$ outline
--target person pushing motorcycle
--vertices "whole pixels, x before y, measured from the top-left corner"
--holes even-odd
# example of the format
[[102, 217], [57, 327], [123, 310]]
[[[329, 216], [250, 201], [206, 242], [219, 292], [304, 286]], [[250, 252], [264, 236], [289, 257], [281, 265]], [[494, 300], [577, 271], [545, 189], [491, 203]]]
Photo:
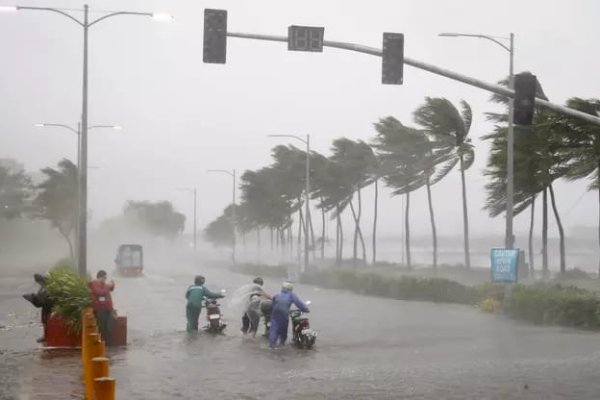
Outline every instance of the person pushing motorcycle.
[[262, 278], [258, 277], [253, 280], [253, 286], [251, 287], [251, 291], [248, 298], [248, 302], [245, 307], [242, 319], [242, 327], [241, 331], [245, 334], [251, 334], [255, 336], [257, 331], [260, 319], [260, 306], [262, 298], [270, 300], [271, 296], [265, 292], [262, 286], [264, 282]]
[[271, 325], [269, 335], [269, 344], [270, 348], [275, 348], [278, 344], [282, 346], [286, 343], [287, 338], [289, 319], [289, 312], [292, 305], [293, 304], [303, 312], [308, 313], [309, 311], [308, 307], [293, 293], [293, 284], [286, 280], [282, 285], [281, 291], [273, 297], [272, 303], [271, 320]]
[[204, 286], [205, 280], [203, 276], [199, 275], [194, 278], [194, 284], [188, 287], [185, 296], [187, 300], [186, 309], [187, 327], [187, 331], [190, 332], [198, 331], [198, 323], [199, 317], [202, 307], [202, 303], [205, 298], [214, 299], [224, 298], [222, 294], [213, 293]]

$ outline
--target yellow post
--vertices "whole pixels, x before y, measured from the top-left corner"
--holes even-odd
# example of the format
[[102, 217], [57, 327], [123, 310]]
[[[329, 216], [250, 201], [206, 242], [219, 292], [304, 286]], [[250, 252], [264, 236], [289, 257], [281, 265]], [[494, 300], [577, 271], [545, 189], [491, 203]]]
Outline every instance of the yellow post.
[[115, 400], [115, 379], [110, 377], [102, 377], [94, 379], [94, 388], [96, 395], [95, 400]]
[[104, 344], [100, 339], [100, 335], [96, 333], [92, 333], [87, 335], [88, 341], [88, 348], [86, 352], [86, 358], [84, 366], [86, 393], [86, 399], [93, 399], [93, 390], [92, 363], [91, 359], [98, 357], [104, 357], [105, 352], [105, 348]]
[[95, 385], [94, 383], [96, 378], [108, 377], [109, 373], [109, 359], [105, 357], [96, 357], [91, 360], [91, 377], [92, 395], [91, 399], [96, 399], [98, 398], [97, 394], [95, 390]]

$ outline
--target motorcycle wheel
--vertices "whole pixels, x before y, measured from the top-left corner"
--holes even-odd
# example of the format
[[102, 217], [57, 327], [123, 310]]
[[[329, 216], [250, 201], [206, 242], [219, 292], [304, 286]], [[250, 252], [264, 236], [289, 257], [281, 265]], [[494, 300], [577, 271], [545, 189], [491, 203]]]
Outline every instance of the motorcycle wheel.
[[301, 341], [301, 347], [305, 349], [311, 349], [313, 346], [315, 342], [315, 338], [313, 337], [309, 338], [308, 336], [303, 335]]

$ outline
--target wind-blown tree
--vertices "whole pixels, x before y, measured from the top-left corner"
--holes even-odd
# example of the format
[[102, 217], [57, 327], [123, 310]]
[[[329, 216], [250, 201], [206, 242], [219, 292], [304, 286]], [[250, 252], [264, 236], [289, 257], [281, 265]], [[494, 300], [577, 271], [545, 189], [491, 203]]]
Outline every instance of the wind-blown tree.
[[0, 159], [0, 218], [12, 219], [21, 217], [26, 210], [28, 201], [31, 195], [31, 181], [29, 177], [25, 172], [22, 165], [11, 159]]
[[185, 216], [181, 213], [175, 210], [171, 202], [167, 201], [156, 202], [144, 201], [128, 201], [125, 206], [123, 212], [124, 217], [134, 224], [152, 235], [172, 239], [179, 235], [183, 232], [185, 225]]
[[292, 221], [291, 216], [294, 211], [294, 204], [297, 208], [297, 199], [290, 200], [290, 197], [284, 195], [280, 183], [284, 174], [273, 167], [267, 167], [256, 171], [246, 171], [241, 177], [240, 187], [242, 203], [244, 211], [244, 217], [257, 228], [267, 228], [277, 233], [277, 242], [283, 242], [285, 238], [285, 232], [291, 225]]
[[311, 162], [314, 167], [314, 176], [312, 182], [312, 198], [318, 200], [317, 207], [325, 212], [332, 212], [332, 219], [336, 219], [336, 264], [340, 265], [343, 259], [343, 231], [341, 215], [352, 199], [353, 187], [347, 181], [347, 176], [341, 164], [319, 154], [313, 152]]
[[469, 104], [462, 100], [460, 112], [451, 102], [444, 98], [431, 98], [427, 97], [424, 104], [414, 112], [415, 122], [424, 128], [431, 141], [435, 142], [437, 162], [443, 162], [439, 171], [433, 179], [434, 183], [441, 180], [453, 169], [458, 165], [461, 177], [464, 245], [465, 268], [470, 269], [471, 265], [470, 259], [469, 230], [465, 171], [473, 165], [475, 156], [473, 146], [468, 136], [472, 121], [472, 113]]
[[[366, 264], [366, 248], [360, 224], [362, 215], [362, 204], [361, 189], [372, 183], [371, 173], [376, 163], [376, 158], [371, 147], [363, 141], [355, 141], [345, 138], [341, 138], [334, 141], [331, 150], [332, 150], [331, 161], [339, 166], [343, 171], [342, 185], [349, 189], [351, 196], [348, 203], [350, 207], [355, 225], [354, 234], [353, 257], [354, 264], [357, 264], [358, 240], [361, 244], [363, 263]], [[357, 207], [355, 208], [352, 201], [355, 193], [357, 197]]]
[[[387, 117], [374, 124], [378, 134], [373, 141], [373, 145], [382, 161], [386, 173], [384, 179], [387, 185], [393, 189], [393, 195], [406, 195], [405, 226], [406, 231], [405, 242], [407, 258], [407, 266], [411, 268], [410, 235], [410, 192], [428, 184], [433, 165], [432, 150], [431, 144], [423, 132], [403, 125], [396, 119], [392, 117]], [[433, 214], [431, 212], [432, 227], [435, 235], [435, 226]], [[436, 259], [436, 242], [434, 238], [434, 262]], [[428, 198], [431, 203], [430, 191]]]
[[[548, 207], [547, 201], [549, 196], [558, 228], [560, 239], [560, 271], [566, 272], [566, 255], [564, 231], [556, 203], [553, 186], [554, 181], [566, 175], [568, 157], [564, 151], [568, 144], [566, 132], [557, 122], [557, 114], [536, 106], [532, 126], [515, 126], [515, 139], [514, 210], [515, 216], [528, 207], [533, 206], [536, 195], [542, 193], [542, 207], [543, 211], [542, 226], [542, 267], [544, 274], [548, 274], [548, 255], [547, 251]], [[485, 174], [492, 180], [487, 184], [488, 198], [485, 208], [489, 210], [491, 216], [496, 216], [506, 211], [506, 137], [508, 116], [504, 114], [488, 113], [488, 118], [496, 123], [493, 133], [483, 138], [492, 141], [492, 149]], [[506, 104], [509, 99], [500, 95], [493, 95], [492, 101]], [[537, 97], [547, 99], [538, 83]], [[506, 80], [499, 83], [506, 85]]]
[[78, 173], [77, 166], [67, 159], [63, 159], [58, 164], [58, 169], [48, 167], [41, 170], [45, 176], [45, 180], [37, 186], [38, 192], [34, 202], [35, 210], [34, 215], [38, 218], [48, 220], [53, 228], [57, 229], [68, 245], [71, 259], [74, 259], [74, 253], [73, 244], [71, 236], [74, 230], [77, 220], [78, 188]]
[[[588, 177], [591, 181], [589, 186], [589, 190], [597, 190], [599, 195], [599, 211], [600, 208], [600, 126], [588, 123], [580, 119], [567, 116], [561, 115], [556, 117], [556, 123], [557, 127], [566, 133], [566, 137], [567, 145], [564, 150], [568, 159], [566, 167], [566, 179], [571, 180], [576, 180]], [[575, 97], [567, 100], [567, 106], [589, 114], [597, 116], [600, 115], [600, 99], [584, 99]], [[598, 238], [600, 247], [600, 219], [598, 222]], [[599, 259], [598, 271], [600, 277], [600, 256]]]
[[228, 205], [219, 217], [207, 225], [207, 226], [204, 230], [205, 239], [217, 247], [231, 246], [233, 239], [233, 228], [231, 223], [232, 209], [232, 205]]

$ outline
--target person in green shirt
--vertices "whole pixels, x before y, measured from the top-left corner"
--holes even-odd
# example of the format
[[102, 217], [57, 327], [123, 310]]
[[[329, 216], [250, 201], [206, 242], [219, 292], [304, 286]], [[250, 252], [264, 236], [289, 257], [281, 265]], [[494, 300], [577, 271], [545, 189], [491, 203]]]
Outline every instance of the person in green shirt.
[[203, 300], [206, 298], [215, 299], [223, 298], [224, 296], [220, 294], [214, 293], [209, 290], [204, 286], [205, 280], [203, 276], [197, 275], [194, 280], [194, 284], [188, 287], [185, 296], [187, 300], [186, 310], [187, 326], [187, 331], [190, 332], [198, 331], [198, 323], [199, 317], [202, 307]]

